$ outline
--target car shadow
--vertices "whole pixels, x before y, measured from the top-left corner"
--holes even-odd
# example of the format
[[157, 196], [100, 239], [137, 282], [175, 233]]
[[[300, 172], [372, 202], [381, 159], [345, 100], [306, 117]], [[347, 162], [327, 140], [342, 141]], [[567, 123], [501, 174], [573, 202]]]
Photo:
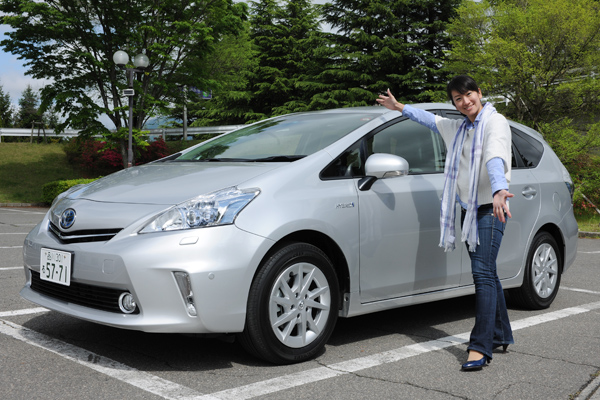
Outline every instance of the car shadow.
[[[198, 372], [220, 370], [243, 367], [271, 368], [280, 367], [260, 360], [247, 353], [232, 335], [212, 336], [193, 334], [149, 333], [120, 329], [84, 321], [55, 312], [48, 312], [36, 316], [26, 321], [24, 327], [93, 353], [101, 357], [105, 357], [142, 371], [193, 371]], [[327, 348], [342, 346], [359, 346], [363, 342], [394, 334], [409, 338], [415, 343], [420, 343], [443, 338], [453, 334], [439, 327], [448, 324], [466, 320], [473, 320], [475, 300], [473, 295], [459, 298], [405, 307], [349, 318], [340, 318], [330, 339], [320, 356], [327, 352]], [[466, 358], [465, 350], [458, 346], [451, 346], [444, 349], [462, 363]], [[471, 329], [473, 321], [469, 321], [466, 325]]]
[[[475, 311], [475, 299], [473, 295], [463, 297], [404, 307], [356, 317], [345, 319], [339, 319], [335, 330], [327, 346], [344, 346], [358, 343], [389, 335], [401, 335], [409, 338], [415, 343], [422, 343], [447, 337], [457, 333], [455, 332], [450, 333], [439, 326], [464, 320], [474, 319]], [[460, 362], [464, 362], [466, 355], [464, 350], [454, 345], [443, 349], [456, 357]], [[468, 322], [469, 330], [472, 326], [472, 322]]]

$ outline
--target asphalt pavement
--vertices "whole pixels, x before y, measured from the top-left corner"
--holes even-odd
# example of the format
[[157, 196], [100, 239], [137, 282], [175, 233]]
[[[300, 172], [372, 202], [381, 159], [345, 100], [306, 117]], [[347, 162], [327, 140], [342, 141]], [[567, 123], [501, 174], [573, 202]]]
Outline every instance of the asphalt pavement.
[[377, 399], [525, 399], [600, 400], [600, 239], [579, 238], [577, 260], [562, 278], [561, 288], [555, 301], [548, 310], [529, 311], [508, 306], [516, 341], [506, 354], [495, 354], [491, 364], [479, 372], [461, 373], [460, 366], [466, 357], [466, 342], [473, 323], [473, 297], [468, 297], [409, 307], [340, 320], [324, 353], [312, 361], [288, 366], [273, 366], [252, 358], [230, 340], [171, 334], [150, 334], [107, 327], [79, 320], [44, 309], [21, 298], [18, 293], [24, 282], [22, 266], [22, 244], [26, 234], [41, 220], [47, 208], [0, 206], [0, 374], [0, 398], [4, 400], [37, 399], [184, 399], [213, 400], [270, 399], [352, 400]]

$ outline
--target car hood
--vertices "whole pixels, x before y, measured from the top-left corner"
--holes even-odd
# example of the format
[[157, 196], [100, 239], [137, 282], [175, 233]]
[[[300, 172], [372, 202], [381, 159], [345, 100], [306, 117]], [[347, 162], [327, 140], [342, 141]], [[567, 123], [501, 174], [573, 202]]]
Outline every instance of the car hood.
[[245, 163], [181, 162], [166, 162], [149, 164], [123, 170], [93, 182], [69, 194], [68, 198], [73, 200], [82, 199], [98, 202], [138, 204], [169, 205], [175, 205], [194, 197], [225, 188], [238, 185], [250, 179], [287, 164], [277, 163]]

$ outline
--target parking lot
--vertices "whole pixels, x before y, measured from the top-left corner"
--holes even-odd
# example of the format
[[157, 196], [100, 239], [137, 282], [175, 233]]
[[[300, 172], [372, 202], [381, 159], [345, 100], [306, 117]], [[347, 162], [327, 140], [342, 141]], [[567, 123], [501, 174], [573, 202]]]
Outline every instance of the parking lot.
[[[490, 365], [479, 372], [462, 372], [459, 367], [466, 359], [466, 346], [474, 316], [474, 300], [472, 296], [340, 320], [323, 354], [313, 361], [287, 366], [273, 366], [251, 357], [230, 337], [203, 337], [194, 335], [154, 334], [122, 330], [79, 320], [46, 310], [21, 298], [18, 293], [24, 282], [21, 251], [24, 237], [42, 218], [46, 208], [0, 208], [0, 398], [5, 399], [222, 399], [573, 399], [592, 382], [596, 385], [600, 364], [600, 239], [579, 239], [577, 260], [563, 277], [559, 294], [549, 310], [531, 311], [508, 306], [516, 342], [506, 354], [496, 353]], [[588, 398], [594, 391], [589, 387], [583, 394]]]

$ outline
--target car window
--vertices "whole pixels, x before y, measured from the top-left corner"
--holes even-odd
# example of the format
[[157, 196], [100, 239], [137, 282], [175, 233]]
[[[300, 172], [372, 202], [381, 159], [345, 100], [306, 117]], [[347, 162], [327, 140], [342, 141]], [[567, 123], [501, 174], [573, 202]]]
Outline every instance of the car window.
[[359, 141], [349, 148], [324, 169], [321, 174], [321, 178], [327, 179], [350, 178], [360, 176], [364, 176], [364, 163], [361, 157], [360, 148], [362, 141]]
[[409, 164], [409, 174], [434, 173], [443, 172], [446, 153], [446, 149], [442, 138], [439, 134], [420, 124], [411, 120], [405, 119], [380, 131], [367, 140], [367, 157], [375, 153], [382, 153], [393, 154], [405, 158]]
[[321, 177], [325, 179], [338, 178], [348, 178], [364, 176], [364, 162], [372, 153], [385, 153], [397, 155], [406, 159], [409, 164], [409, 174], [439, 173], [444, 171], [446, 149], [441, 136], [427, 128], [406, 118], [389, 125], [353, 145], [332, 162], [322, 173]]
[[512, 128], [513, 156], [516, 160], [517, 165], [512, 167], [521, 168], [535, 168], [539, 163], [543, 154], [543, 144], [538, 141], [537, 140], [515, 128]]

